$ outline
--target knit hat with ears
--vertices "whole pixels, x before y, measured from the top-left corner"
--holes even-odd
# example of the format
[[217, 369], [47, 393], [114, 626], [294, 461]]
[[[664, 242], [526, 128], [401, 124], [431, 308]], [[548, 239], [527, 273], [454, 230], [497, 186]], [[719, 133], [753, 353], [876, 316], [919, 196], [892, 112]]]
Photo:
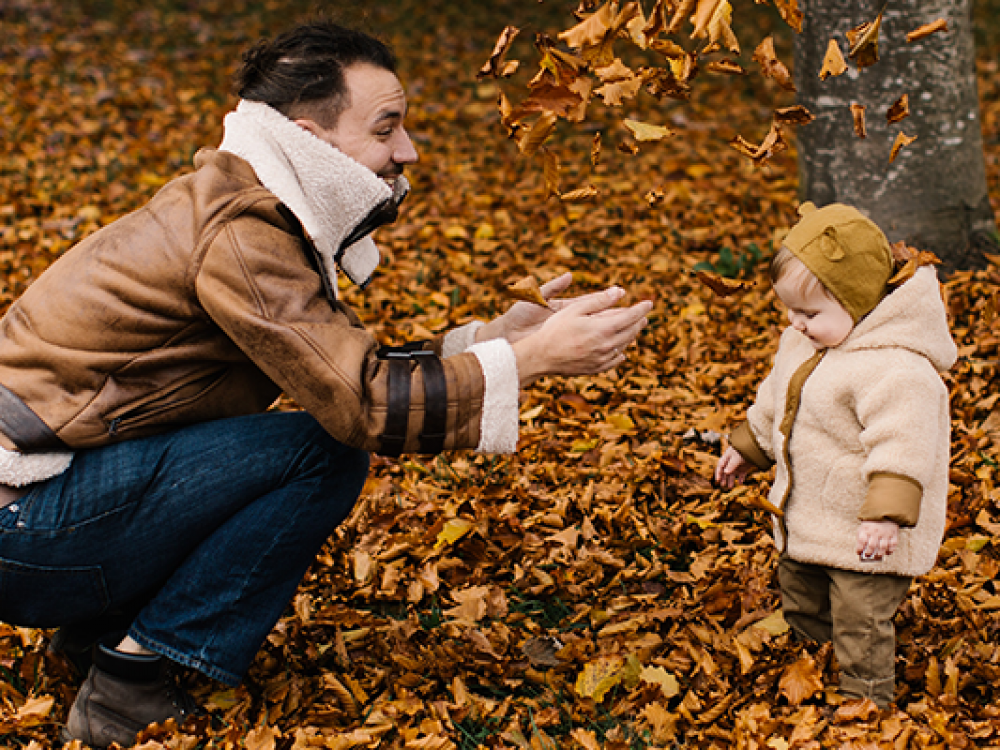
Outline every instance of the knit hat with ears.
[[831, 204], [819, 209], [811, 202], [805, 202], [799, 207], [800, 221], [790, 230], [783, 243], [819, 280], [850, 314], [855, 323], [874, 309], [888, 291], [887, 284], [893, 273], [893, 255], [887, 239], [877, 225], [854, 208], [843, 204]]

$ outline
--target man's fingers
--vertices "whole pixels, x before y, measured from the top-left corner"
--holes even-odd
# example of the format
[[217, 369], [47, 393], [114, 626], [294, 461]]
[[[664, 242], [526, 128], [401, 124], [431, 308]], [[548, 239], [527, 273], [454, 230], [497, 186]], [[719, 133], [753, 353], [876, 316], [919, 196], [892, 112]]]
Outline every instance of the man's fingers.
[[540, 290], [543, 296], [547, 299], [563, 292], [571, 285], [573, 280], [572, 273], [567, 272], [553, 279], [541, 286]]

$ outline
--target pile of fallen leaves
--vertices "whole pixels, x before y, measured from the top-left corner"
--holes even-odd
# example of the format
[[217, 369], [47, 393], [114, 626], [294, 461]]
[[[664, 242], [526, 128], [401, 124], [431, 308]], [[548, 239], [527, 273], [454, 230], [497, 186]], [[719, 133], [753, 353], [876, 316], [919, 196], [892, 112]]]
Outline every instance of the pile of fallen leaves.
[[[981, 272], [955, 273], [944, 288], [961, 359], [946, 379], [952, 394], [953, 442], [948, 531], [936, 569], [917, 580], [898, 614], [897, 707], [880, 713], [871, 703], [841, 701], [830, 647], [794, 644], [780, 613], [765, 498], [768, 476], [728, 492], [713, 486], [710, 475], [726, 431], [740, 419], [774, 352], [783, 321], [764, 269], [777, 237], [795, 221], [796, 185], [793, 147], [758, 166], [726, 144], [771, 111], [749, 79], [720, 77], [681, 103], [635, 100], [630, 119], [670, 123], [675, 137], [644, 143], [618, 120], [595, 112], [548, 144], [588, 154], [597, 135], [631, 144], [591, 160], [563, 159], [562, 179], [594, 187], [599, 201], [563, 201], [501, 123], [496, 81], [475, 77], [501, 29], [513, 22], [535, 31], [567, 28], [567, 8], [527, 2], [368, 2], [368, 26], [385, 34], [399, 52], [412, 107], [408, 123], [423, 160], [411, 170], [414, 190], [399, 221], [377, 235], [386, 259], [371, 289], [343, 291], [385, 343], [423, 337], [506, 309], [509, 285], [531, 274], [542, 281], [572, 270], [578, 292], [620, 283], [635, 298], [655, 299], [651, 322], [618, 370], [593, 378], [543, 380], [524, 395], [519, 452], [509, 457], [457, 454], [376, 461], [358, 509], [321, 554], [242, 685], [232, 691], [193, 674], [187, 683], [211, 715], [192, 726], [153, 729], [139, 739], [148, 748], [593, 748], [951, 748], [1000, 746], [1000, 548], [998, 317], [1000, 262]], [[72, 242], [141, 204], [168, 178], [188, 168], [194, 149], [219, 143], [221, 116], [234, 105], [225, 84], [240, 48], [305, 13], [293, 2], [60, 3], [53, 0], [0, 0], [5, 43], [1, 51], [0, 293], [6, 305]], [[0, 625], [0, 745], [35, 749], [53, 747], [80, 678], [45, 650], [52, 632]], [[1000, 81], [996, 48], [979, 49], [984, 131], [993, 204], [1000, 209]], [[703, 268], [727, 280], [721, 297], [698, 279]]]

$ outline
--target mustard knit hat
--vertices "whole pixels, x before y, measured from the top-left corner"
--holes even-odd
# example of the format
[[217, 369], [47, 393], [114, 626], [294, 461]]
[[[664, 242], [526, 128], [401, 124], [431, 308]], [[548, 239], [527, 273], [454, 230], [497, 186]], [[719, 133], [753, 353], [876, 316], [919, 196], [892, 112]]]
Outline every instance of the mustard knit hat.
[[887, 239], [877, 225], [854, 208], [843, 204], [831, 204], [819, 209], [811, 202], [805, 202], [799, 207], [800, 221], [790, 230], [783, 243], [820, 281], [851, 315], [855, 323], [875, 308], [887, 292], [887, 283], [893, 274], [893, 255]]

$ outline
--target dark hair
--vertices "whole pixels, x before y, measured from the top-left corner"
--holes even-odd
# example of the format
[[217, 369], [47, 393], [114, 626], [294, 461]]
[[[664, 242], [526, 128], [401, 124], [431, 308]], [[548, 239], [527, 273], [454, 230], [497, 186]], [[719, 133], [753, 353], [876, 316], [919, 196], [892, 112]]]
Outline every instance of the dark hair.
[[343, 70], [355, 64], [369, 64], [396, 73], [396, 57], [387, 45], [363, 32], [346, 28], [327, 20], [319, 20], [296, 27], [278, 36], [272, 41], [262, 40], [244, 53], [241, 65], [235, 76], [235, 90], [240, 98], [266, 103], [291, 118], [309, 117], [324, 127], [333, 127], [341, 112], [350, 105]]

